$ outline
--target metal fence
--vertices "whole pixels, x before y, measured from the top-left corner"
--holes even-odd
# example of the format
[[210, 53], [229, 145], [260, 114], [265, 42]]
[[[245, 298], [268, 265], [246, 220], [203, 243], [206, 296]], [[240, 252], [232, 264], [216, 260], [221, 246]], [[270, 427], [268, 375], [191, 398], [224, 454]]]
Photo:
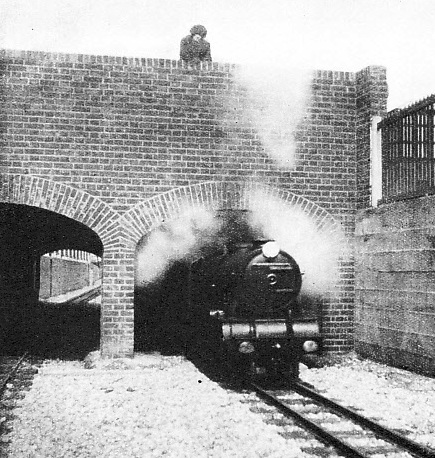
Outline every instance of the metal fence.
[[392, 111], [378, 124], [378, 128], [381, 132], [382, 152], [382, 201], [386, 202], [399, 200], [431, 194], [435, 194], [435, 171], [434, 136], [435, 94], [405, 109]]

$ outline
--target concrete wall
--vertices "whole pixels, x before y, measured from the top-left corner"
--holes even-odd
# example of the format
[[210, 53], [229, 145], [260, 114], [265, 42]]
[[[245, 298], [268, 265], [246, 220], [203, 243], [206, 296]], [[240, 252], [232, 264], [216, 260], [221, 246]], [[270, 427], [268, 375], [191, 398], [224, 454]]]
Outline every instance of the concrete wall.
[[40, 262], [40, 287], [39, 298], [44, 299], [64, 294], [68, 292], [82, 289], [93, 284], [94, 280], [99, 277], [98, 267], [90, 263], [77, 261], [55, 257], [42, 256]]
[[356, 267], [356, 304], [355, 343], [356, 349], [360, 354], [370, 356], [386, 363], [434, 375], [435, 369], [435, 197], [424, 197], [381, 206], [380, 208], [361, 211], [358, 215], [356, 227], [357, 240]]
[[[239, 78], [240, 66], [212, 63], [192, 71], [177, 61], [11, 51], [0, 53], [2, 138], [0, 201], [40, 206], [76, 219], [95, 231], [104, 244], [104, 264], [102, 318], [102, 349], [106, 354], [129, 354], [133, 347], [134, 249], [141, 237], [165, 219], [175, 217], [182, 199], [204, 202], [218, 208], [242, 205], [243, 186], [273, 186], [273, 194], [304, 205], [321, 226], [325, 214], [352, 237], [357, 202], [364, 202], [365, 194], [360, 195], [357, 184], [368, 177], [370, 115], [385, 110], [387, 96], [386, 73], [384, 67], [369, 67], [357, 73], [316, 71], [309, 75], [309, 96], [296, 123], [289, 102], [278, 109], [281, 125], [267, 103], [274, 98], [273, 87], [265, 87], [253, 98], [249, 86]], [[351, 256], [343, 260], [338, 282], [339, 295], [331, 302], [327, 302], [323, 311], [323, 327], [326, 350], [347, 351], [353, 346], [353, 319], [354, 279], [353, 260]], [[252, 118], [265, 120], [271, 136], [283, 144], [295, 142], [296, 164], [291, 168], [280, 166], [270, 154], [272, 148]], [[277, 70], [261, 69], [273, 77]], [[286, 131], [285, 124], [294, 127]]]

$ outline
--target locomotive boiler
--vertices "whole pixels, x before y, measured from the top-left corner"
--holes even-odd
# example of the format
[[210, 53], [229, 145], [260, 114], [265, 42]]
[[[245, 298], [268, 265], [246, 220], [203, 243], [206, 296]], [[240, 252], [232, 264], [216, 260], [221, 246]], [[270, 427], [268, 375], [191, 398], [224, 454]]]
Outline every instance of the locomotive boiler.
[[228, 360], [239, 370], [254, 376], [269, 375], [284, 373], [296, 378], [299, 373], [299, 362], [304, 354], [318, 351], [320, 343], [320, 333], [317, 318], [305, 316], [298, 299], [302, 284], [302, 274], [296, 261], [287, 253], [281, 249], [275, 241], [263, 240], [225, 246], [221, 253], [198, 259], [191, 265], [189, 277], [189, 301], [192, 308], [207, 326], [198, 328], [198, 333], [202, 332], [208, 341], [219, 345]]

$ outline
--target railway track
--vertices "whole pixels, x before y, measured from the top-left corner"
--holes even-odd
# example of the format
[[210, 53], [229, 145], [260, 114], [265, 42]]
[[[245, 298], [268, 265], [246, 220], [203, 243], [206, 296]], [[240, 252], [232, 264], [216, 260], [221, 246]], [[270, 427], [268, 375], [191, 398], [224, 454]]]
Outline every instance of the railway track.
[[215, 353], [211, 351], [207, 357], [197, 350], [193, 362], [202, 370], [217, 377], [228, 388], [241, 389], [246, 392], [255, 393], [256, 398], [248, 398], [247, 402], [252, 405], [253, 410], [260, 412], [271, 422], [278, 426], [282, 435], [287, 438], [300, 439], [299, 445], [306, 453], [315, 456], [342, 456], [352, 458], [380, 457], [385, 458], [435, 458], [435, 450], [408, 439], [403, 431], [394, 431], [324, 396], [303, 382], [297, 381], [274, 381], [274, 387], [279, 386], [279, 389], [263, 387], [249, 379], [240, 376]]
[[2, 357], [0, 360], [0, 376], [1, 380], [0, 385], [0, 399], [1, 399], [7, 387], [9, 382], [11, 381], [26, 357], [27, 356], [27, 352], [19, 357]]
[[[351, 458], [365, 458], [375, 456], [402, 458], [408, 457], [425, 458], [435, 458], [435, 450], [429, 448], [410, 440], [401, 433], [388, 429], [364, 416], [329, 399], [300, 382], [290, 382], [288, 390], [269, 390], [255, 383], [247, 381], [248, 387], [268, 404], [274, 406], [286, 418], [290, 418], [305, 429], [309, 431], [322, 443], [335, 449], [339, 455]], [[282, 420], [278, 423], [282, 426]]]
[[[83, 323], [84, 330], [89, 328], [84, 326], [83, 321], [89, 322], [89, 311], [95, 308], [87, 308], [88, 315], [84, 315], [84, 310], [77, 307], [95, 299], [101, 294], [101, 287], [96, 287], [81, 294], [68, 298], [61, 304], [42, 305], [34, 308], [36, 314], [31, 319], [31, 323], [34, 328], [23, 335], [33, 335], [33, 339], [15, 342], [14, 346], [2, 348], [3, 353], [0, 357], [0, 457], [7, 456], [8, 442], [7, 435], [10, 431], [13, 418], [13, 410], [18, 400], [24, 397], [24, 392], [30, 388], [34, 377], [43, 361], [47, 357], [61, 357], [70, 355], [75, 351], [79, 353], [88, 353], [87, 348], [79, 347], [95, 340], [93, 336], [82, 339], [78, 342], [77, 336], [84, 332], [79, 323]], [[77, 313], [82, 317], [81, 321], [77, 318]]]
[[12, 411], [14, 408], [17, 400], [23, 396], [22, 392], [30, 387], [37, 370], [33, 362], [28, 361], [28, 354], [27, 352], [19, 356], [0, 356], [0, 456], [7, 456], [7, 441], [2, 437], [9, 432], [9, 424], [13, 417]]
[[0, 356], [0, 413], [1, 415], [1, 410], [4, 406], [4, 401], [17, 393], [28, 388], [31, 384], [34, 376], [38, 371], [37, 366], [40, 366], [41, 361], [31, 360], [27, 352], [26, 352], [20, 356]]

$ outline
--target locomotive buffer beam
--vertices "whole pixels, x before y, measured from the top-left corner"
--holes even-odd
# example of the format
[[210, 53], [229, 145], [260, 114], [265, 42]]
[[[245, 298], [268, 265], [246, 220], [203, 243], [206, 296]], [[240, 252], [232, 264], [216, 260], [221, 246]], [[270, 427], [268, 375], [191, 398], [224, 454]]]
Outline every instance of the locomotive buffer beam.
[[253, 339], [257, 340], [282, 338], [311, 339], [316, 339], [320, 337], [320, 332], [318, 323], [314, 321], [304, 322], [295, 322], [290, 325], [287, 320], [283, 319], [277, 320], [258, 320], [247, 322], [223, 322], [222, 327], [223, 341], [234, 339], [241, 340], [249, 340]]

